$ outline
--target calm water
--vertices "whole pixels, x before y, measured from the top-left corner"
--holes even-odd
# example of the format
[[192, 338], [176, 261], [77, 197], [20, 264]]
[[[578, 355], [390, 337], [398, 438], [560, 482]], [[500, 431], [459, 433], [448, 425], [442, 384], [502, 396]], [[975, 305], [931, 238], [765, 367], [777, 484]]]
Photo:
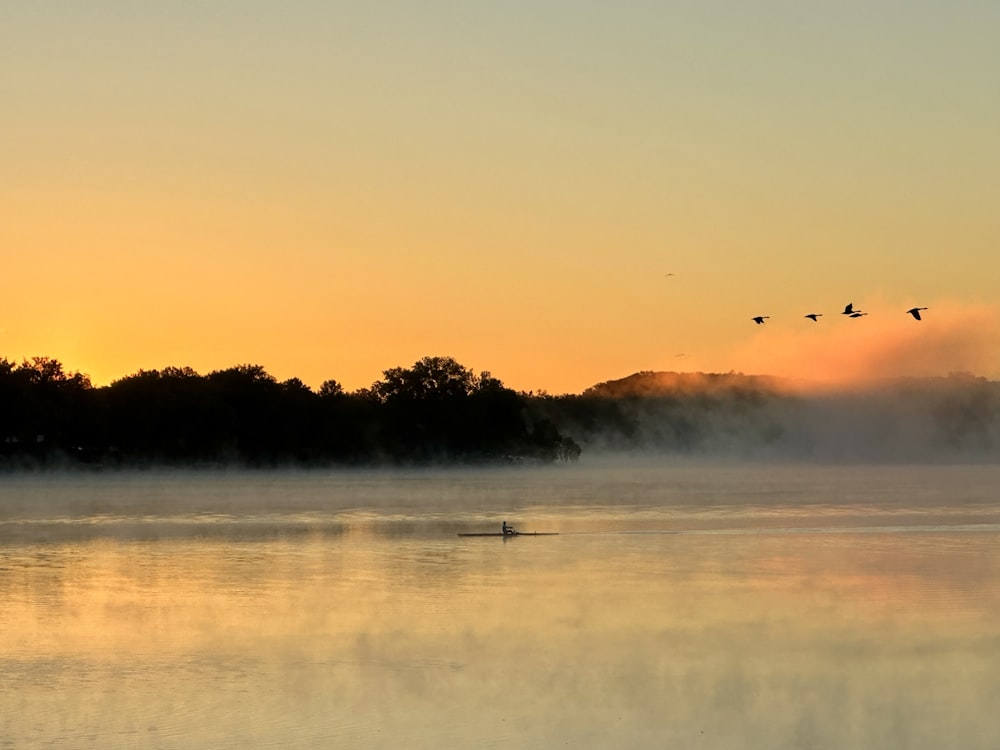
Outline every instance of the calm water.
[[[615, 467], [581, 466], [460, 472], [116, 475], [0, 478], [0, 748], [852, 748], [1000, 748], [1000, 467]], [[456, 532], [496, 530], [504, 519], [524, 530], [558, 531], [560, 536], [461, 539]]]

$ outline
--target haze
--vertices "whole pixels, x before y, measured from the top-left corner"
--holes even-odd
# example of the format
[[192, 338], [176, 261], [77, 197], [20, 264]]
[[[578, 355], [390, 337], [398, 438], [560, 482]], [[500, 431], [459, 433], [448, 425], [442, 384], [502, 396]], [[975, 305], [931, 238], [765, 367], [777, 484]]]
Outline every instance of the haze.
[[[995, 344], [974, 332], [995, 321], [1000, 293], [1000, 202], [996, 34], [1000, 5], [977, 1], [911, 6], [885, 2], [791, 5], [784, 3], [556, 4], [380, 3], [375, 5], [247, 2], [136, 4], [94, 2], [7, 3], [0, 9], [2, 201], [0, 353], [11, 359], [50, 355], [102, 384], [139, 370], [186, 365], [203, 372], [253, 361], [281, 379], [298, 377], [313, 388], [333, 377], [350, 390], [370, 385], [384, 369], [440, 354], [491, 372], [515, 389], [571, 392], [639, 370], [744, 371], [815, 378], [817, 362], [862, 373], [942, 374], [967, 368], [990, 378], [1000, 374]], [[835, 316], [848, 301], [873, 310], [867, 319], [845, 321]], [[902, 312], [915, 305], [930, 307], [922, 328]], [[932, 326], [964, 326], [957, 339]], [[825, 313], [813, 329], [806, 312]]]

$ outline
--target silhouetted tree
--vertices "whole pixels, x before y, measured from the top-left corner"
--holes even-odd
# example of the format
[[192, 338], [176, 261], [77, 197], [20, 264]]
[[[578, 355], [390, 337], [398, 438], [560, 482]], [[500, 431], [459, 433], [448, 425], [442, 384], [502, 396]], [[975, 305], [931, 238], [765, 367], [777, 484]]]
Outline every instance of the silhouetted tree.
[[384, 371], [382, 380], [375, 383], [371, 389], [380, 401], [386, 403], [394, 400], [417, 401], [434, 401], [439, 402], [469, 396], [477, 383], [472, 372], [450, 357], [425, 357], [414, 364], [412, 368], [394, 368]]
[[389, 455], [412, 461], [497, 458], [510, 453], [527, 454], [547, 459], [554, 458], [560, 437], [557, 430], [538, 432], [523, 399], [485, 371], [478, 376], [450, 357], [425, 357], [409, 368], [394, 368], [384, 371], [384, 378], [374, 383], [369, 393], [382, 407], [379, 413], [377, 441]]
[[68, 372], [58, 360], [46, 357], [34, 357], [16, 365], [5, 359], [0, 362], [0, 437], [3, 441], [3, 453], [8, 456], [16, 454], [27, 460], [46, 462], [52, 460], [73, 460], [94, 437], [95, 416], [92, 412], [92, 401], [89, 397], [92, 387], [89, 377], [79, 372]]
[[409, 368], [393, 368], [369, 388], [347, 394], [336, 380], [326, 380], [316, 393], [296, 377], [279, 382], [260, 365], [244, 364], [202, 375], [187, 367], [141, 370], [96, 390], [85, 375], [66, 372], [60, 362], [39, 356], [19, 365], [0, 359], [0, 457], [6, 466], [28, 463], [46, 464], [54, 460], [97, 461], [110, 465], [238, 463], [244, 465], [307, 464], [497, 460], [506, 455], [532, 456], [549, 460], [573, 455], [572, 444], [560, 435], [554, 424], [539, 416], [529, 401], [486, 372], [477, 375], [449, 357], [426, 357]]
[[163, 370], [141, 371], [116, 381], [105, 389], [105, 407], [107, 416], [109, 457], [129, 463], [140, 462], [169, 463], [216, 460], [227, 441], [221, 419], [222, 409], [207, 380], [189, 368], [170, 367]]
[[342, 385], [338, 381], [330, 379], [325, 381], [322, 383], [318, 392], [320, 396], [326, 398], [343, 396], [345, 392]]

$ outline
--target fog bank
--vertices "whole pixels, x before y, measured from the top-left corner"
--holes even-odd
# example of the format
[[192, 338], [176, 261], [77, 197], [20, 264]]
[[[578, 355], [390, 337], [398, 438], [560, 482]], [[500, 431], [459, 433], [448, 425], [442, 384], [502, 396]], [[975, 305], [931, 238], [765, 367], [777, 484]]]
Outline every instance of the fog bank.
[[725, 458], [826, 461], [962, 463], [996, 461], [1000, 456], [1000, 383], [965, 374], [942, 377], [874, 379], [836, 387], [829, 384], [817, 388], [800, 381], [729, 374], [720, 375], [661, 373], [641, 373], [626, 379], [599, 385], [578, 397], [554, 399], [550, 405], [560, 430], [577, 440], [587, 454], [610, 452], [673, 456], [700, 456]]

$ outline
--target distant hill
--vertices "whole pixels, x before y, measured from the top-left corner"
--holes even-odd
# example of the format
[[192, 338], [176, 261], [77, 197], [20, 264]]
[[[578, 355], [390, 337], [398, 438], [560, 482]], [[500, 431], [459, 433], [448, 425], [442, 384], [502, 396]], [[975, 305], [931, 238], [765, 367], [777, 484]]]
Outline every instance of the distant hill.
[[895, 378], [839, 387], [821, 387], [787, 379], [759, 375], [661, 372], [645, 371], [594, 385], [578, 395], [540, 399], [546, 417], [589, 452], [598, 451], [701, 455], [794, 460], [1000, 462], [1000, 382], [962, 372], [942, 377]]
[[615, 398], [630, 397], [654, 397], [705, 394], [719, 394], [743, 391], [778, 393], [790, 390], [790, 381], [769, 376], [747, 375], [740, 373], [689, 373], [658, 371], [640, 371], [620, 379], [602, 382], [586, 389], [581, 395]]
[[975, 388], [1000, 388], [1000, 382], [965, 372], [954, 373], [944, 376], [899, 377], [871, 380], [863, 383], [843, 384], [818, 384], [766, 375], [748, 375], [738, 372], [718, 373], [658, 371], [639, 371], [623, 378], [601, 382], [584, 390], [580, 395], [586, 397], [605, 397], [609, 398], [646, 397], [652, 398], [682, 396], [727, 395], [750, 393], [777, 395], [844, 392], [857, 393], [895, 391], [935, 391]]

